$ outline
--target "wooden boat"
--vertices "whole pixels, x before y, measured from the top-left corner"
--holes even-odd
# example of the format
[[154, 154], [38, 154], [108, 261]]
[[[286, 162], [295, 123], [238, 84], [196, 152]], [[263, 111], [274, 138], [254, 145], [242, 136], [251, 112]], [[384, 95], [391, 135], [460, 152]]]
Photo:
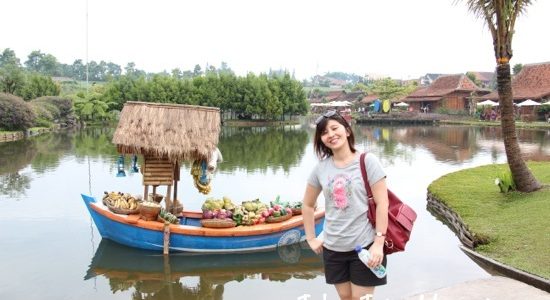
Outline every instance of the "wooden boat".
[[[179, 224], [169, 224], [170, 235], [169, 240], [169, 252], [188, 252], [217, 253], [238, 252], [259, 251], [297, 243], [305, 240], [302, 215], [298, 215], [279, 223], [260, 224], [252, 226], [242, 226], [230, 228], [206, 228], [201, 226], [200, 221], [202, 212], [183, 211]], [[93, 197], [83, 194], [82, 197], [102, 237], [130, 247], [151, 250], [164, 251], [164, 224], [156, 221], [147, 221], [140, 219], [139, 215], [124, 215], [113, 213], [102, 203]], [[318, 209], [315, 213], [315, 231], [318, 235], [322, 230], [324, 222], [325, 209]]]

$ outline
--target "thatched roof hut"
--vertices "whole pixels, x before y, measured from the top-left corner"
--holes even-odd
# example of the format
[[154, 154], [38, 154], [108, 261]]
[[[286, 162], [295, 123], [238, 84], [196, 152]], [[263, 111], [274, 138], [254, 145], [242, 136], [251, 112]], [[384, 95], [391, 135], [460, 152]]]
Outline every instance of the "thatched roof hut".
[[218, 144], [220, 128], [220, 112], [218, 108], [187, 105], [138, 102], [126, 102], [120, 115], [120, 119], [112, 140], [121, 154], [138, 154], [168, 159], [174, 162], [183, 160], [208, 159]]

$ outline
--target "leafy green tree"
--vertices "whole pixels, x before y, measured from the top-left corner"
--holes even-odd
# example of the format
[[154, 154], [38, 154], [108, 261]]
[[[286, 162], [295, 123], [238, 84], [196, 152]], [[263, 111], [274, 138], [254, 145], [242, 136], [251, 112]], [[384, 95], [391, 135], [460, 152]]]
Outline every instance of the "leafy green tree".
[[17, 58], [15, 52], [9, 48], [6, 48], [0, 55], [0, 68], [10, 66], [14, 66], [19, 67], [21, 66], [19, 58]]
[[523, 66], [523, 64], [517, 63], [519, 64], [515, 64], [513, 67], [513, 74], [516, 75], [522, 70]]
[[193, 75], [194, 77], [201, 76], [202, 74], [202, 70], [200, 65], [198, 64], [196, 64], [193, 71]]
[[481, 81], [477, 79], [476, 75], [475, 74], [471, 72], [467, 72], [466, 75], [468, 78], [478, 86], [481, 86]]
[[61, 88], [59, 84], [53, 81], [51, 77], [38, 74], [34, 73], [35, 74], [28, 74], [24, 84], [21, 88], [17, 90], [16, 94], [26, 100], [30, 100], [36, 98], [44, 96], [57, 96], [61, 93]]
[[501, 124], [505, 150], [509, 167], [514, 181], [518, 190], [524, 192], [531, 192], [540, 189], [541, 185], [536, 179], [530, 171], [522, 158], [515, 127], [513, 100], [511, 80], [510, 66], [509, 62], [513, 55], [512, 48], [512, 42], [517, 17], [522, 13], [526, 11], [527, 7], [532, 4], [532, 0], [465, 0], [469, 10], [478, 17], [484, 19], [490, 31], [493, 40], [494, 50], [497, 66], [497, 83], [499, 98], [499, 106], [501, 110]]
[[25, 63], [25, 65], [29, 71], [34, 72], [41, 73], [45, 75], [55, 76], [59, 76], [58, 62], [56, 58], [52, 55], [43, 53], [39, 50], [35, 50], [28, 55], [28, 59]]
[[234, 73], [228, 65], [227, 62], [222, 61], [221, 64], [220, 69], [219, 67], [218, 73], [221, 75], [234, 75]]
[[217, 70], [215, 66], [211, 65], [209, 65], [209, 67], [208, 65], [206, 69], [205, 67], [205, 74], [217, 74]]
[[133, 76], [136, 72], [135, 63], [133, 62], [129, 62], [124, 69], [125, 69], [125, 75], [128, 76]]
[[81, 97], [76, 97], [74, 104], [75, 106], [75, 111], [82, 121], [83, 120], [106, 119], [110, 104], [112, 103], [104, 101], [102, 95], [99, 93], [92, 92], [83, 98]]
[[189, 79], [193, 78], [194, 75], [192, 71], [188, 70], [182, 72], [182, 79]]
[[46, 54], [40, 59], [39, 64], [39, 72], [45, 75], [54, 76], [59, 76], [59, 67], [58, 69], [59, 64], [57, 60], [53, 55], [49, 54]]
[[28, 56], [28, 60], [24, 62], [27, 69], [27, 70], [36, 72], [40, 72], [40, 62], [42, 58], [43, 58], [45, 54], [38, 50], [33, 50]]
[[64, 64], [59, 64], [58, 67], [60, 74], [60, 76], [71, 78], [75, 78], [73, 71], [72, 65]]
[[0, 68], [0, 92], [11, 94], [15, 94], [17, 90], [24, 86], [25, 82], [25, 77], [24, 72], [22, 68], [16, 65], [8, 64]]
[[71, 67], [72, 68], [73, 78], [79, 80], [85, 80], [86, 78], [86, 68], [81, 59], [78, 59], [74, 61]]
[[174, 68], [173, 70], [172, 68], [171, 75], [172, 77], [178, 79], [182, 79], [183, 77], [183, 72], [178, 68]]
[[381, 100], [389, 100], [396, 99], [406, 94], [406, 88], [400, 85], [394, 80], [390, 78], [384, 78], [386, 79], [377, 80], [369, 87], [368, 92], [379, 96]]
[[106, 64], [106, 75], [111, 77], [112, 78], [116, 78], [120, 77], [122, 73], [122, 69], [120, 65], [110, 62]]

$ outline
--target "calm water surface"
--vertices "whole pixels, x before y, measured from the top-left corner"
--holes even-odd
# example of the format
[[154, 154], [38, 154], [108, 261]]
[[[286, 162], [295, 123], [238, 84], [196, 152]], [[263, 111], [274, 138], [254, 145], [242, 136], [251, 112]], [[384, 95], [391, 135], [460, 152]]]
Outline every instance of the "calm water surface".
[[[269, 252], [212, 256], [175, 254], [166, 258], [156, 253], [132, 249], [101, 239], [80, 197], [80, 192], [100, 197], [104, 191], [119, 191], [142, 194], [141, 176], [130, 172], [129, 156], [126, 160], [127, 177], [115, 178], [117, 152], [110, 142], [113, 128], [91, 128], [80, 131], [51, 134], [0, 145], [0, 299], [295, 299], [309, 293], [312, 299], [337, 299], [334, 288], [325, 284], [320, 260], [304, 245], [296, 245]], [[418, 219], [407, 252], [391, 255], [388, 264], [389, 284], [376, 290], [377, 299], [395, 299], [469, 280], [490, 276], [459, 250], [459, 241], [453, 233], [426, 210], [426, 189], [430, 182], [447, 173], [466, 168], [505, 161], [499, 128], [443, 127], [377, 127], [355, 126], [358, 150], [367, 150], [379, 156], [388, 175], [388, 185], [418, 211]], [[308, 176], [316, 162], [311, 143], [312, 131], [306, 126], [289, 128], [223, 128], [219, 146], [225, 159], [213, 181], [211, 195], [215, 197], [229, 196], [235, 203], [256, 198], [268, 203], [279, 194], [283, 200], [300, 201]], [[526, 158], [550, 161], [550, 130], [521, 130], [518, 135]], [[183, 165], [178, 194], [187, 209], [199, 209], [205, 197], [193, 188], [189, 165]], [[495, 178], [479, 178], [491, 181]]]

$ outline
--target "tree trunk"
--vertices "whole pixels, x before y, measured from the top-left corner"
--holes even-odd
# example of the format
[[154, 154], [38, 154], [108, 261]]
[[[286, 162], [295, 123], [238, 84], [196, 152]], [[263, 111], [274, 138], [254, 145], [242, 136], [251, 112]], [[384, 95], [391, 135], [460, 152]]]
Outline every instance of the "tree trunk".
[[510, 67], [509, 63], [502, 63], [497, 66], [497, 74], [499, 101], [501, 112], [501, 123], [503, 139], [508, 163], [512, 177], [516, 185], [517, 190], [524, 192], [530, 192], [535, 191], [541, 188], [540, 184], [533, 175], [522, 158], [518, 142], [515, 126], [513, 100], [511, 81]]

